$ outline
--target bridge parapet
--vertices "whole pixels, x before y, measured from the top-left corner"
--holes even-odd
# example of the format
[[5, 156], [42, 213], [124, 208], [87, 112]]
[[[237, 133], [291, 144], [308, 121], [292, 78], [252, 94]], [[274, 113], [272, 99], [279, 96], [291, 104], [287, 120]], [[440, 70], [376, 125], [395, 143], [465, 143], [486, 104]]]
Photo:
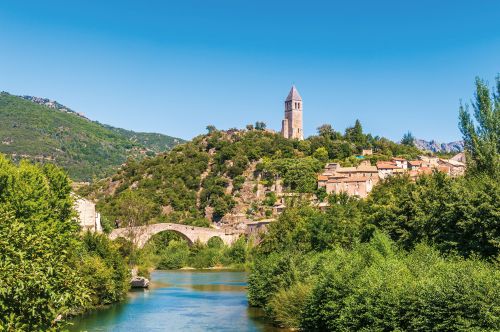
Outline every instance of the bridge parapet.
[[164, 231], [172, 231], [179, 234], [189, 241], [191, 245], [197, 241], [205, 244], [213, 237], [219, 237], [225, 245], [230, 245], [240, 237], [241, 233], [239, 232], [230, 232], [229, 230], [225, 230], [210, 228], [168, 223], [160, 223], [148, 225], [115, 229], [109, 234], [110, 239], [115, 239], [121, 237], [128, 239], [140, 248], [144, 246], [152, 236]]

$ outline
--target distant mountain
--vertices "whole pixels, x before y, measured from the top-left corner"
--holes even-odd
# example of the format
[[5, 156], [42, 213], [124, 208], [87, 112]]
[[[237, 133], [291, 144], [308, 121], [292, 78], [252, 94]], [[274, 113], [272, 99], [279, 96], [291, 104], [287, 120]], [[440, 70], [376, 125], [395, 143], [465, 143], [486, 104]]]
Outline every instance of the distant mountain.
[[76, 181], [90, 180], [94, 177], [100, 178], [111, 174], [130, 157], [139, 158], [169, 150], [184, 140], [161, 134], [153, 133], [141, 133], [101, 124], [90, 120], [82, 114], [75, 111], [55, 101], [44, 98], [26, 96], [18, 97], [1, 91], [0, 96], [0, 152], [9, 155], [15, 160], [23, 158], [43, 162], [52, 162], [66, 169], [71, 177]]
[[448, 143], [439, 143], [433, 140], [429, 141], [424, 140], [420, 139], [415, 139], [415, 145], [420, 149], [426, 151], [430, 151], [435, 153], [438, 152], [462, 152], [464, 149], [464, 141], [456, 141]]

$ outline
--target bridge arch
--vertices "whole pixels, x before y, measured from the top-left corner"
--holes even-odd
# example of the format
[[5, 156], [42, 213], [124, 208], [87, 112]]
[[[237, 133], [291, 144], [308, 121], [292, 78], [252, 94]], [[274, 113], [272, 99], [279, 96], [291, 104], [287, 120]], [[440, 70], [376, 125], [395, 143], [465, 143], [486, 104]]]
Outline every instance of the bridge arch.
[[177, 235], [179, 237], [174, 238], [175, 240], [180, 239], [181, 239], [187, 242], [187, 244], [191, 247], [194, 243], [191, 239], [183, 233], [176, 230], [167, 229], [167, 230], [160, 231], [156, 233], [151, 235], [146, 241], [143, 246], [144, 246], [149, 242], [156, 236], [161, 234], [168, 233]]
[[166, 231], [172, 231], [179, 234], [188, 240], [191, 244], [198, 241], [206, 245], [210, 238], [217, 236], [222, 240], [225, 245], [230, 245], [239, 238], [240, 233], [235, 232], [231, 233], [223, 230], [210, 228], [168, 223], [160, 223], [148, 225], [115, 229], [109, 234], [110, 239], [115, 239], [119, 237], [123, 237], [128, 239], [141, 249], [146, 244], [153, 235]]

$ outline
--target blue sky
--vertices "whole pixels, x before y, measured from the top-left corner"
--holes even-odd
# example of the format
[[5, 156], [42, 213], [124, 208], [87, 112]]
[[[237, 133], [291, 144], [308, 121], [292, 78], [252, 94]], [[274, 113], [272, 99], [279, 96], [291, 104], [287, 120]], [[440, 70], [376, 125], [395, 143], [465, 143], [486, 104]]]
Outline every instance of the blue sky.
[[328, 123], [341, 132], [359, 118], [365, 131], [397, 140], [409, 129], [419, 138], [449, 141], [460, 138], [457, 122], [459, 99], [469, 101], [472, 96], [475, 75], [491, 81], [500, 70], [500, 1], [293, 1], [194, 0], [164, 1], [34, 1], [2, 0], [0, 4], [0, 89], [15, 94], [27, 94], [54, 99], [101, 122], [133, 130], [159, 132], [184, 138], [190, 138], [205, 131], [207, 123], [220, 128], [241, 127], [256, 121], [265, 121], [270, 128], [279, 129], [283, 111], [283, 103], [292, 83], [296, 84], [304, 100], [304, 128], [306, 135], [314, 134], [319, 124]]

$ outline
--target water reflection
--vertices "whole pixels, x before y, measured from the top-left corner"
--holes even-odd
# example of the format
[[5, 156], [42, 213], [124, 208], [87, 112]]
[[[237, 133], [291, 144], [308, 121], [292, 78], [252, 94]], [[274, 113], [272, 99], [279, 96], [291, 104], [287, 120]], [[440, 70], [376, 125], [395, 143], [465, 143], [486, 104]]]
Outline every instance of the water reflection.
[[245, 272], [223, 271], [157, 271], [152, 274], [152, 281], [150, 290], [141, 290], [130, 292], [127, 301], [95, 311], [74, 320], [74, 325], [70, 327], [70, 331], [264, 331], [269, 332], [278, 330], [267, 323], [260, 310], [248, 307], [246, 296], [246, 276]]

